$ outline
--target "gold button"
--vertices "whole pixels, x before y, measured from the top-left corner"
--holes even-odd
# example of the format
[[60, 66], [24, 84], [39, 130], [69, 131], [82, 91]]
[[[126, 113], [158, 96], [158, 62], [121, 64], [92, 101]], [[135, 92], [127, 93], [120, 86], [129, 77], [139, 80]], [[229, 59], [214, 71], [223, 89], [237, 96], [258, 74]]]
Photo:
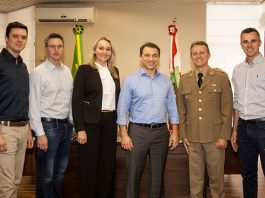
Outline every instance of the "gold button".
[[199, 91], [199, 94], [203, 93], [201, 92], [203, 91]]
[[202, 102], [202, 100], [200, 99], [197, 101]]
[[202, 120], [202, 117], [199, 117], [199, 120]]
[[214, 89], [214, 92], [216, 92], [216, 89]]
[[200, 111], [202, 111], [202, 108], [197, 109]]

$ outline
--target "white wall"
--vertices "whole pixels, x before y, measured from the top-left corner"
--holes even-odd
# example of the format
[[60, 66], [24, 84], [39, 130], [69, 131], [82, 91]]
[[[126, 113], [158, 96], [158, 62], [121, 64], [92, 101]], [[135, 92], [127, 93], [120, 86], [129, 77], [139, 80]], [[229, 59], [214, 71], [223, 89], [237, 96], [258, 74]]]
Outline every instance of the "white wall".
[[[263, 39], [263, 32], [260, 28], [260, 23], [259, 21], [262, 14], [262, 5], [235, 5], [207, 4], [206, 29], [206, 37], [211, 53], [211, 58], [209, 64], [213, 67], [217, 67], [221, 68], [226, 71], [229, 75], [231, 77], [234, 66], [243, 61], [245, 57], [240, 45], [240, 34], [243, 29], [250, 27], [256, 28], [260, 33], [262, 41]], [[261, 52], [263, 53], [263, 47], [260, 48]]]
[[[120, 72], [121, 80], [130, 73], [139, 69], [139, 49], [142, 44], [148, 41], [153, 42], [159, 45], [161, 49], [161, 64], [160, 71], [169, 75], [170, 42], [170, 38], [168, 34], [168, 26], [175, 16], [178, 20], [177, 26], [178, 30], [179, 47], [181, 51], [181, 58], [184, 73], [190, 69], [191, 61], [190, 63], [189, 46], [195, 40], [205, 40], [206, 3], [194, 3], [188, 2], [176, 3], [162, 2], [145, 2], [109, 3], [95, 4], [95, 11], [96, 15], [95, 24], [84, 24], [85, 30], [83, 35], [84, 47], [84, 57], [87, 62], [88, 56], [91, 52], [92, 46], [95, 40], [101, 36], [107, 36], [112, 42], [115, 48], [117, 55], [117, 66]], [[53, 24], [37, 23], [36, 26], [36, 66], [43, 60], [45, 55], [43, 51], [43, 40], [50, 32], [57, 32], [63, 35], [65, 39], [65, 49], [64, 60], [65, 64], [71, 67], [73, 59], [74, 41], [74, 36], [72, 30], [73, 24]]]
[[5, 35], [5, 31], [7, 24], [11, 22], [18, 21], [24, 24], [28, 27], [28, 39], [26, 47], [21, 53], [21, 55], [24, 61], [27, 65], [29, 72], [33, 70], [35, 65], [35, 7], [33, 6], [31, 7], [30, 7], [11, 12], [6, 14], [0, 13], [0, 46], [1, 50], [5, 45], [5, 38], [4, 40]]
[[5, 34], [6, 24], [7, 18], [7, 14], [1, 13], [0, 14], [0, 49], [1, 51], [4, 46], [5, 48]]
[[[190, 21], [196, 21], [194, 12], [197, 10], [203, 11], [203, 6], [191, 4], [153, 4], [151, 12], [140, 19], [135, 13], [129, 12], [126, 8], [128, 4], [114, 5], [110, 4], [96, 6], [98, 10], [96, 23], [87, 27], [84, 37], [86, 58], [93, 42], [97, 36], [106, 35], [112, 39], [118, 53], [117, 62], [123, 76], [133, 71], [138, 64], [138, 51], [139, 45], [148, 40], [152, 41], [156, 40], [162, 49], [162, 69], [166, 73], [169, 59], [169, 38], [167, 34], [167, 24], [176, 16], [179, 20], [178, 27], [180, 30], [179, 37], [182, 53], [183, 63], [188, 71], [189, 67], [189, 46], [191, 42], [195, 40], [204, 39], [203, 32], [194, 32], [194, 25]], [[265, 28], [265, 5], [235, 5], [207, 4], [206, 29], [206, 39], [209, 45], [212, 55], [210, 61], [211, 67], [219, 67], [223, 69], [231, 75], [234, 66], [244, 59], [244, 54], [239, 44], [240, 40], [239, 36], [242, 29], [249, 27], [257, 28], [260, 32], [262, 39], [264, 34], [260, 27], [262, 22]], [[5, 46], [4, 36], [7, 23], [15, 21], [20, 21], [29, 27], [29, 37], [27, 45], [21, 54], [28, 67], [31, 72], [35, 66], [35, 11], [33, 6], [6, 14], [0, 14], [0, 48]], [[159, 6], [167, 7], [168, 17], [163, 11], [164, 18], [158, 23], [156, 15], [160, 14], [154, 7]], [[145, 4], [130, 4], [129, 9], [138, 10], [140, 15], [139, 7], [145, 7]], [[187, 6], [194, 11], [192, 16], [183, 14], [182, 9], [187, 13]], [[71, 43], [69, 50], [69, 67], [71, 64], [73, 47]], [[130, 38], [122, 36], [124, 32], [128, 33], [131, 32]], [[126, 23], [117, 22], [123, 18]], [[143, 30], [143, 27], [147, 27], [150, 31]], [[171, 11], [168, 6], [175, 7]], [[43, 43], [43, 39], [39, 40], [36, 41]], [[263, 54], [263, 45], [260, 50]], [[57, 29], [53, 28], [49, 31], [54, 31]], [[48, 32], [44, 31], [46, 36]], [[134, 60], [128, 62], [128, 59]], [[68, 38], [66, 42], [70, 42]], [[134, 44], [137, 40], [137, 45]]]

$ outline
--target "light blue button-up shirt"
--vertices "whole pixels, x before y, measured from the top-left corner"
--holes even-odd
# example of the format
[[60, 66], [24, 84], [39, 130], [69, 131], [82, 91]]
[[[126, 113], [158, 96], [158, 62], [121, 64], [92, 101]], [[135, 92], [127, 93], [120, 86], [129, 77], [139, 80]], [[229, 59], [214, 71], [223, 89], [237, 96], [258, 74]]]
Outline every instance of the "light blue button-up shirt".
[[171, 81], [170, 81], [169, 77], [157, 71], [155, 77], [151, 78], [142, 68], [139, 71], [128, 76], [125, 78], [120, 94], [117, 111], [118, 115], [117, 124], [122, 125], [128, 125], [127, 117], [129, 117], [129, 121], [135, 123], [145, 123], [149, 124], [160, 123], [166, 123], [168, 119], [168, 115], [171, 124], [175, 124], [179, 123], [179, 118], [176, 103], [176, 98]]

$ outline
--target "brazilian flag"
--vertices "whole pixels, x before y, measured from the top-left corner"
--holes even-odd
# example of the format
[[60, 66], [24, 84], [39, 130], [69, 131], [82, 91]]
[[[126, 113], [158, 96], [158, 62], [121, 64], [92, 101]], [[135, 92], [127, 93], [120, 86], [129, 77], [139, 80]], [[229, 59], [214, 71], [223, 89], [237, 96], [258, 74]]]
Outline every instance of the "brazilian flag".
[[84, 27], [82, 25], [76, 24], [75, 24], [73, 28], [73, 32], [75, 36], [75, 44], [74, 55], [72, 67], [72, 71], [73, 79], [75, 76], [78, 68], [83, 62], [83, 44], [82, 35], [84, 31]]

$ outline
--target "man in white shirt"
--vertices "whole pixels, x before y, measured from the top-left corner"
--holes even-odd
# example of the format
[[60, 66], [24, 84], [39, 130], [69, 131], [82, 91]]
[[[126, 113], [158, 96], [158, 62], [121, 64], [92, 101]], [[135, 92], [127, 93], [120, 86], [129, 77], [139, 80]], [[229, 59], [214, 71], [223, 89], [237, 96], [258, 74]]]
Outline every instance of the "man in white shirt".
[[245, 60], [236, 66], [233, 71], [232, 82], [234, 86], [234, 100], [233, 105], [234, 111], [233, 132], [231, 138], [231, 142], [234, 150], [239, 152], [240, 162], [240, 170], [243, 180], [243, 190], [244, 198], [258, 198], [258, 158], [260, 155], [260, 159], [264, 175], [265, 175], [265, 60], [264, 56], [260, 53], [259, 49], [261, 45], [260, 33], [255, 28], [247, 28], [242, 31], [240, 37], [241, 42], [240, 43], [243, 50], [246, 56]]
[[72, 121], [71, 108], [71, 100], [73, 79], [69, 68], [61, 62], [64, 48], [64, 41], [62, 36], [56, 33], [51, 33], [45, 40], [45, 50], [48, 58], [34, 70], [30, 75], [30, 93], [29, 100], [30, 104], [29, 108], [30, 126], [37, 136], [37, 155], [38, 165], [37, 170], [36, 193], [36, 198], [60, 198], [61, 196], [60, 190], [62, 185], [64, 173], [67, 167], [70, 147], [72, 134], [72, 127], [69, 121]]

